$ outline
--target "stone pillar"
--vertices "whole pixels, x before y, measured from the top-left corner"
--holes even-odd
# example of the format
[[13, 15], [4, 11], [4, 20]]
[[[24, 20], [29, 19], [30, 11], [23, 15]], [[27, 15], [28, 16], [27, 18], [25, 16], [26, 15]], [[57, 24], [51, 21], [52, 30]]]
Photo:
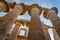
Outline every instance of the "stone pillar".
[[13, 24], [16, 20], [19, 14], [20, 15], [23, 11], [23, 7], [25, 7], [21, 4], [17, 5], [13, 8], [13, 10], [9, 12], [8, 13], [8, 14], [3, 17], [2, 22], [1, 24], [0, 22], [0, 27], [1, 25], [0, 30], [0, 40], [6, 39], [5, 38], [7, 32], [8, 34], [8, 32], [12, 26]]
[[52, 29], [54, 37], [54, 40], [60, 40], [60, 38], [55, 29]]
[[52, 8], [51, 9], [44, 12], [44, 16], [45, 18], [49, 18], [50, 19], [52, 23], [55, 28], [55, 29], [59, 36], [60, 36], [60, 30], [59, 32], [60, 28], [60, 19], [57, 15], [58, 11], [57, 8], [54, 7]]
[[16, 24], [11, 33], [7, 39], [8, 40], [17, 40], [17, 37], [19, 33], [20, 29], [20, 22], [16, 22]]
[[32, 7], [30, 11], [31, 17], [30, 25], [29, 30], [28, 36], [28, 40], [46, 40], [44, 35], [41, 23], [39, 15], [40, 11], [41, 12], [39, 8], [37, 6], [39, 5], [34, 4], [30, 7]]
[[50, 36], [48, 32], [48, 26], [43, 23], [42, 22], [42, 26], [44, 33], [46, 40], [51, 40]]

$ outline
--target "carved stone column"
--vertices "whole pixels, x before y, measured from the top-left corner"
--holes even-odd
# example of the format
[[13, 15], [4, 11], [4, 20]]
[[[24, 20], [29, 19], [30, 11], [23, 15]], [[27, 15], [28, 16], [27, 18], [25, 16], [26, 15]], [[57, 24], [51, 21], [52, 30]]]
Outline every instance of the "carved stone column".
[[50, 19], [52, 23], [55, 28], [55, 29], [59, 36], [60, 36], [60, 30], [59, 32], [60, 28], [60, 19], [57, 15], [58, 11], [57, 8], [54, 7], [52, 8], [51, 9], [44, 12], [44, 17]]
[[55, 29], [52, 29], [54, 37], [54, 40], [60, 40], [60, 38]]
[[8, 12], [8, 14], [4, 16], [1, 23], [0, 24], [1, 28], [0, 26], [0, 40], [6, 39], [5, 38], [7, 32], [8, 34], [8, 32], [12, 26], [13, 24], [16, 20], [19, 15], [25, 11], [23, 11], [24, 5], [20, 4], [18, 5], [16, 5], [13, 9], [12, 11]]
[[28, 36], [28, 40], [46, 40], [44, 35], [41, 23], [39, 15], [40, 11], [41, 12], [38, 6], [39, 5], [34, 4], [30, 7], [32, 7], [30, 11], [31, 17], [30, 25], [29, 30]]
[[17, 37], [19, 33], [20, 29], [20, 22], [16, 22], [16, 24], [11, 33], [7, 39], [8, 40], [17, 40]]
[[50, 36], [48, 32], [48, 26], [43, 23], [42, 22], [42, 26], [44, 33], [46, 40], [51, 40]]

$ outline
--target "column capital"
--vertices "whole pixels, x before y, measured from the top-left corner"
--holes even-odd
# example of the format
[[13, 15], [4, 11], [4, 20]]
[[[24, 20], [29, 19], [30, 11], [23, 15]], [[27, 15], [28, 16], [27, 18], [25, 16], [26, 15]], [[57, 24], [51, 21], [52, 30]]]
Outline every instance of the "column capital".
[[9, 2], [8, 1], [9, 8], [12, 8], [13, 9], [16, 4], [16, 2], [11, 3]]
[[24, 3], [19, 3], [21, 4], [16, 4], [15, 7], [19, 8], [21, 11], [20, 10], [21, 14], [19, 15], [23, 15], [24, 14], [26, 10], [25, 5]]
[[35, 9], [38, 10], [39, 10], [39, 16], [41, 14], [42, 10], [40, 6], [37, 5], [39, 4], [33, 4], [29, 7], [28, 11], [30, 16], [31, 16], [31, 11]]
[[26, 11], [25, 4], [23, 3], [18, 4], [21, 5], [23, 9], [23, 12], [19, 15], [23, 15]]
[[19, 15], [23, 15], [24, 14], [26, 10], [25, 5], [24, 3], [20, 3], [18, 4], [15, 2], [11, 3], [8, 3], [10, 9], [11, 7], [12, 9], [17, 5], [18, 5], [22, 6], [23, 10], [23, 12]]
[[[5, 0], [0, 0], [0, 3], [1, 5], [0, 6], [2, 8], [2, 11], [7, 12], [9, 11], [9, 6], [8, 3]], [[3, 7], [6, 6], [6, 8]], [[3, 3], [1, 4], [1, 3]], [[2, 5], [3, 4], [3, 5]]]
[[45, 10], [43, 14], [46, 19], [49, 19], [50, 14], [53, 13], [58, 14], [58, 9], [55, 7], [52, 8], [47, 10]]

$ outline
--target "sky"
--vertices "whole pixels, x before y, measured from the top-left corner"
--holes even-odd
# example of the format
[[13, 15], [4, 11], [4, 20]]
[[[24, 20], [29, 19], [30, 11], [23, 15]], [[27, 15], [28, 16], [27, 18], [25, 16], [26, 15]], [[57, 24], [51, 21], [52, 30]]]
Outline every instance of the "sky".
[[[60, 0], [7, 0], [5, 1], [10, 2], [23, 3], [29, 5], [36, 3], [37, 4], [42, 7], [50, 8], [54, 7], [58, 8], [58, 15], [60, 18]], [[43, 11], [40, 16], [41, 21], [43, 21], [46, 25], [53, 26], [50, 20], [49, 19], [45, 19], [43, 15]], [[28, 14], [27, 10], [26, 13], [23, 15], [19, 15], [21, 16], [17, 17], [23, 19], [21, 18], [26, 19], [30, 20], [31, 18]], [[50, 40], [55, 40], [53, 38], [53, 34], [52, 29], [49, 29], [49, 32], [52, 39]], [[3, 16], [7, 14], [3, 12], [2, 12], [1, 11], [0, 16]], [[22, 31], [22, 33], [23, 33], [23, 32]]]

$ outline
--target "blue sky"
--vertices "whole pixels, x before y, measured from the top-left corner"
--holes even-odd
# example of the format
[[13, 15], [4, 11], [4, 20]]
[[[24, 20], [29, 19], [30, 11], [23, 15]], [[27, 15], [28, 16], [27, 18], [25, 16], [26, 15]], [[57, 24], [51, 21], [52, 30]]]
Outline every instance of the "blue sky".
[[[21, 3], [22, 2], [28, 5], [34, 4], [35, 3], [42, 7], [52, 8], [53, 7], [57, 7], [58, 9], [58, 15], [60, 18], [60, 0], [5, 0], [9, 2], [14, 2]], [[43, 17], [43, 12], [40, 16], [41, 21], [43, 21], [46, 25], [53, 26], [51, 22], [49, 21], [51, 20], [48, 20]], [[29, 13], [27, 12], [23, 15], [19, 15], [21, 16], [17, 17], [23, 19], [21, 18], [25, 19], [28, 19], [29, 21], [31, 17], [27, 14]], [[52, 40], [55, 40], [53, 38], [51, 29], [49, 29], [50, 35], [51, 33]], [[6, 14], [0, 13], [0, 16], [4, 16]]]

